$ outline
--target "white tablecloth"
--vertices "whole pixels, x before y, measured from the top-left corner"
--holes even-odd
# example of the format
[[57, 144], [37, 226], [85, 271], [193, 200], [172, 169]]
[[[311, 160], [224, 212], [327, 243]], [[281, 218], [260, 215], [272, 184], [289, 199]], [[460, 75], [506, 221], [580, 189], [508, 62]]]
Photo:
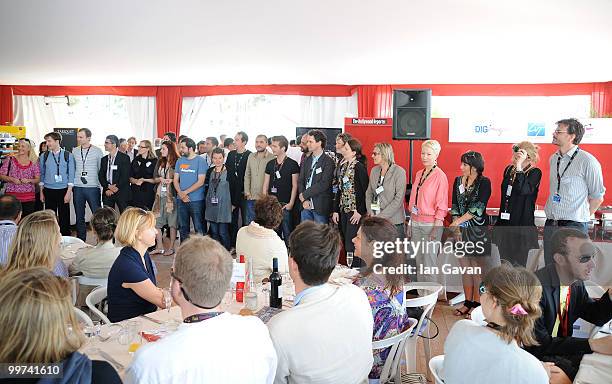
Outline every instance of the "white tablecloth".
[[[612, 383], [612, 356], [596, 353], [584, 355], [579, 370], [574, 381], [574, 384], [605, 384]], [[609, 332], [612, 321], [602, 327], [602, 330]], [[602, 332], [600, 332], [594, 337], [597, 338], [604, 337], [610, 335]]]

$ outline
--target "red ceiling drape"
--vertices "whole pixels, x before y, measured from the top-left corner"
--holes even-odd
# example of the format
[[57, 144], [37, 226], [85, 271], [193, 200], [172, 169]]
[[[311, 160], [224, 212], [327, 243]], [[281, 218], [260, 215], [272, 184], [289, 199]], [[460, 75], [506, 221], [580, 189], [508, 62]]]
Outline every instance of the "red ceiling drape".
[[181, 116], [182, 112], [182, 97], [181, 87], [158, 87], [156, 98], [157, 120], [157, 131], [158, 137], [163, 137], [164, 133], [169, 132], [175, 133], [178, 137], [180, 129]]
[[592, 104], [594, 113], [596, 117], [612, 117], [612, 80], [611, 82], [601, 83], [595, 83], [594, 88], [592, 94]]

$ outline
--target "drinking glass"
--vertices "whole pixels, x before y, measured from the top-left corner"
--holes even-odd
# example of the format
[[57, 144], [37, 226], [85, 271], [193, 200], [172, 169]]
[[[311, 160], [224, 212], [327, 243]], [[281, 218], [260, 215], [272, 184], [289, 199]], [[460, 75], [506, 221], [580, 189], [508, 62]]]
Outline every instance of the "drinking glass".
[[142, 342], [140, 332], [140, 322], [137, 320], [130, 320], [122, 323], [122, 328], [120, 332], [118, 340], [121, 345], [128, 345], [128, 353], [132, 354], [140, 347]]
[[168, 312], [170, 312], [171, 306], [173, 301], [172, 298], [171, 293], [169, 288], [166, 288], [162, 289], [164, 305]]
[[245, 293], [245, 307], [250, 310], [254, 312], [257, 308], [258, 301], [258, 297], [257, 292], [252, 291]]
[[346, 255], [347, 266], [350, 268], [352, 268], [353, 259], [354, 257], [354, 252], [347, 252]]

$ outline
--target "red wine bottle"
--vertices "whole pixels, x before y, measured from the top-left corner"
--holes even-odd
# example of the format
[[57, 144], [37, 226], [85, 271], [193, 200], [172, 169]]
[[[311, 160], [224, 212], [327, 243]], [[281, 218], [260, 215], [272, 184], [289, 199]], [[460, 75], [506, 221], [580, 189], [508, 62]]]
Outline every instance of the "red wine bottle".
[[282, 308], [282, 278], [278, 271], [278, 259], [273, 257], [273, 271], [269, 277], [270, 282], [271, 286], [270, 291], [270, 307], [277, 308]]

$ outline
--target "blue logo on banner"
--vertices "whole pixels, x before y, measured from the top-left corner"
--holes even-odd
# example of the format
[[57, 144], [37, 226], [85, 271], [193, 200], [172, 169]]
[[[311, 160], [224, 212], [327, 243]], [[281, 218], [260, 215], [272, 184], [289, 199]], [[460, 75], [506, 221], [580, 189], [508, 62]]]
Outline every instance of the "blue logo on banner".
[[537, 123], [529, 122], [528, 124], [527, 135], [531, 137], [544, 136], [545, 136], [545, 127], [544, 123]]
[[474, 125], [474, 132], [478, 134], [484, 134], [488, 133], [490, 128], [489, 125], [485, 124], [480, 124], [482, 125]]

